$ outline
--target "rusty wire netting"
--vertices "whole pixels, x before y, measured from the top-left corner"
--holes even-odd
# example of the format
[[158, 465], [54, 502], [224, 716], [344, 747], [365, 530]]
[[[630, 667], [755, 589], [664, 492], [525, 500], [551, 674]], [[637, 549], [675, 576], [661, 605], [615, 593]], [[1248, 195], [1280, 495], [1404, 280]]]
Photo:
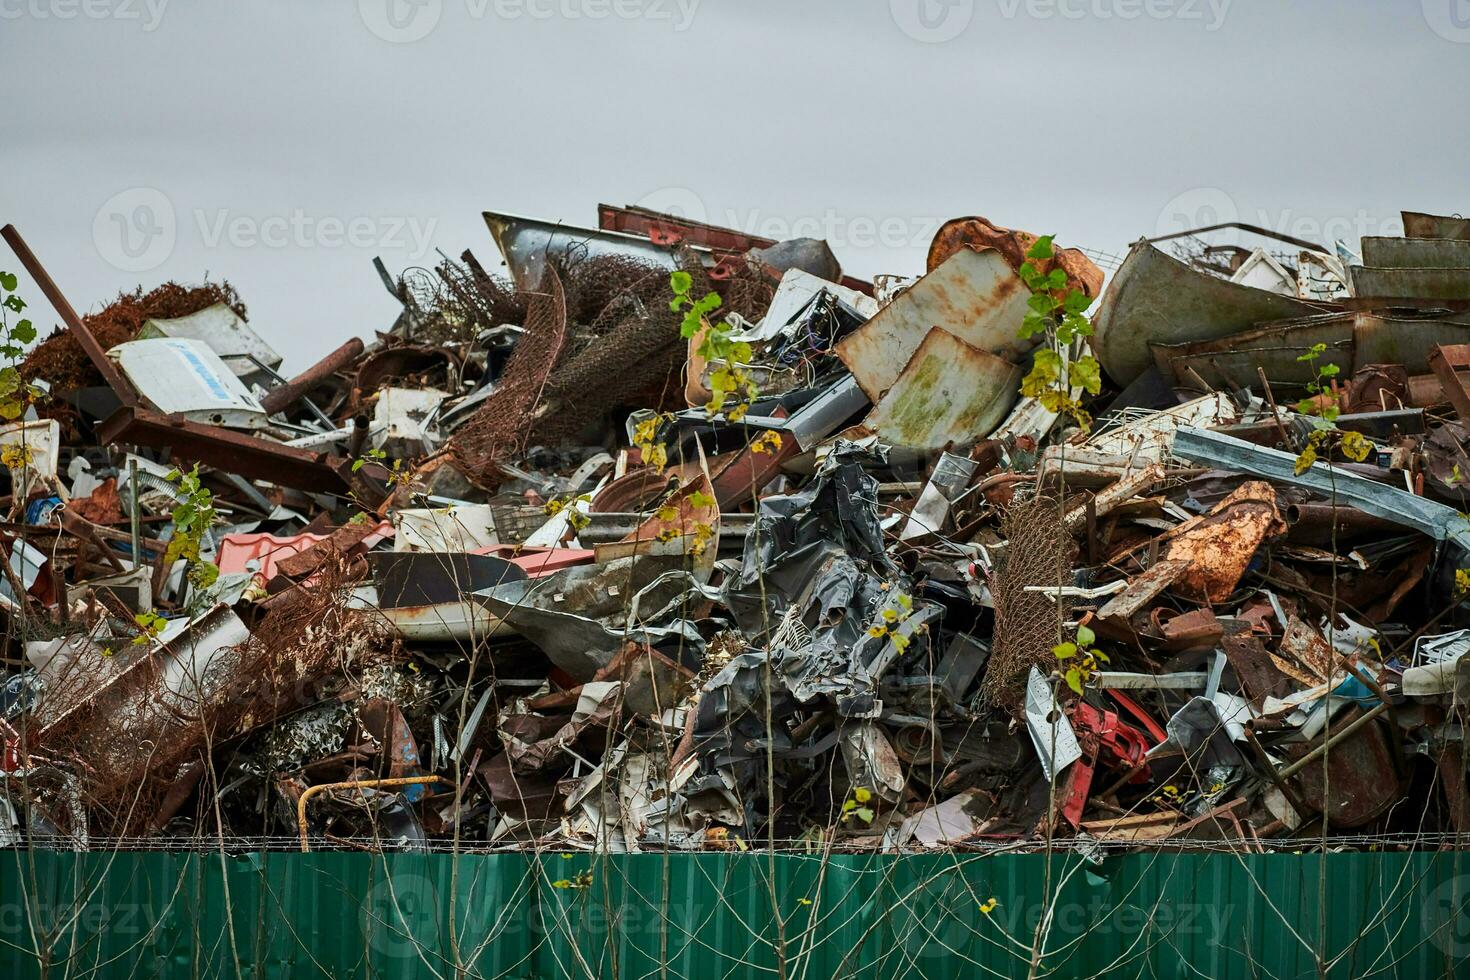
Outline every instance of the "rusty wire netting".
[[419, 267], [406, 270], [399, 279], [398, 292], [412, 322], [412, 339], [417, 342], [441, 345], [473, 342], [483, 330], [506, 325], [521, 325], [526, 317], [529, 295], [518, 291], [509, 279], [490, 274], [476, 261], [472, 253], [466, 249], [459, 263], [447, 258], [431, 269]]
[[1058, 641], [1058, 611], [1055, 599], [1043, 592], [1027, 591], [1028, 585], [1053, 587], [1066, 582], [1076, 544], [1061, 522], [1057, 499], [1045, 496], [1015, 501], [1002, 515], [1000, 533], [1008, 544], [995, 576], [992, 590], [995, 606], [995, 643], [984, 684], [984, 692], [992, 702], [1009, 707], [1019, 704], [1019, 694], [1031, 665], [1049, 674], [1056, 661], [1051, 651]]
[[465, 473], [481, 484], [492, 485], [498, 482], [497, 463], [518, 453], [527, 443], [532, 430], [533, 414], [549, 377], [566, 343], [568, 330], [565, 294], [560, 275], [549, 265], [540, 290], [529, 298], [523, 334], [506, 365], [501, 384], [467, 422], [454, 432], [446, 447], [450, 455]]
[[215, 639], [230, 637], [233, 618], [223, 606], [195, 621], [194, 627], [168, 644], [151, 650], [120, 639], [113, 650], [99, 644], [89, 653], [117, 663], [99, 686], [92, 662], [73, 661], [68, 668], [94, 679], [83, 686], [61, 682], [49, 686], [40, 729], [29, 733], [35, 752], [84, 773], [88, 804], [94, 815], [94, 829], [107, 835], [146, 831], [139, 821], [154, 821], [169, 811], [162, 805], [172, 786], [196, 767], [202, 751], [350, 685], [357, 671], [392, 656], [392, 643], [380, 619], [350, 608], [347, 600], [353, 577], [345, 560], [326, 563], [313, 581], [286, 595], [240, 643], [216, 646]]

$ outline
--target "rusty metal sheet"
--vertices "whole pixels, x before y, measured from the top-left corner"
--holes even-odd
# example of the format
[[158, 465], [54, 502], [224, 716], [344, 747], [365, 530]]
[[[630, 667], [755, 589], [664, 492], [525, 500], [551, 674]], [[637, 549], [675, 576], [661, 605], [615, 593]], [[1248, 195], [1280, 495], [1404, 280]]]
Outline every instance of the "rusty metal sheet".
[[1142, 609], [1174, 583], [1188, 568], [1186, 562], [1166, 559], [1160, 561], [1133, 579], [1125, 590], [1115, 596], [1099, 609], [1097, 614], [1100, 619], [1126, 620]]
[[1289, 616], [1279, 646], [1280, 655], [1272, 656], [1272, 663], [1284, 673], [1308, 688], [1314, 687], [1327, 681], [1336, 659], [1335, 651], [1319, 632], [1296, 616]]
[[971, 445], [988, 435], [1003, 420], [1017, 398], [1021, 369], [1007, 360], [978, 349], [937, 326], [931, 330], [903, 368], [902, 372], [860, 427], [873, 432], [885, 443], [920, 450], [934, 450]]
[[1182, 592], [1214, 602], [1223, 602], [1235, 588], [1260, 544], [1267, 539], [1285, 532], [1287, 526], [1278, 511], [1275, 490], [1265, 481], [1251, 481], [1243, 484], [1223, 500], [1207, 515], [1177, 529], [1166, 553], [1166, 560], [1186, 562], [1187, 569], [1174, 584]]
[[[1314, 379], [1317, 367], [1335, 364], [1343, 375], [1350, 372], [1354, 363], [1353, 314], [1326, 314], [1288, 320], [1214, 339], [1177, 344], [1154, 343], [1149, 346], [1154, 362], [1163, 376], [1180, 385], [1198, 385], [1197, 378], [1220, 389], [1259, 386], [1258, 369], [1264, 369], [1269, 380], [1275, 383], [1304, 385]], [[1299, 359], [1316, 344], [1324, 344], [1327, 350], [1314, 365]]]
[[1295, 318], [1334, 308], [1326, 304], [1315, 304], [1220, 279], [1178, 261], [1150, 244], [1135, 244], [1110, 282], [1094, 322], [1093, 346], [1102, 365], [1116, 384], [1128, 385], [1151, 365], [1150, 344], [1175, 344], [1214, 339], [1240, 333], [1259, 323]]
[[1351, 266], [1349, 270], [1354, 295], [1358, 297], [1389, 298], [1408, 298], [1438, 300], [1470, 300], [1470, 268], [1386, 268]]
[[1016, 361], [1034, 347], [1037, 341], [1020, 339], [1017, 335], [1031, 293], [999, 252], [993, 249], [961, 249], [883, 308], [872, 320], [837, 344], [837, 355], [851, 371], [868, 397], [876, 403], [896, 381], [900, 371], [936, 326], [976, 349]]
[[[949, 220], [940, 227], [930, 244], [925, 269], [932, 271], [960, 250], [990, 248], [1000, 251], [1013, 269], [1019, 269], [1026, 260], [1026, 252], [1037, 240], [1038, 236], [1024, 231], [1001, 227], [980, 216], [971, 216]], [[1068, 286], [1094, 299], [1100, 294], [1104, 280], [1104, 272], [1080, 250], [1075, 248], [1057, 248], [1053, 260], [1035, 260], [1041, 272], [1048, 272], [1055, 267], [1061, 267], [1069, 279]]]
[[1428, 316], [1394, 315], [1361, 312], [1356, 314], [1354, 324], [1354, 371], [1373, 364], [1401, 364], [1410, 375], [1428, 373], [1431, 369], [1429, 358], [1437, 345], [1470, 343], [1470, 317], [1463, 313], [1447, 317], [1440, 315]]
[[1401, 211], [1406, 237], [1416, 239], [1449, 239], [1470, 240], [1470, 218], [1455, 216], [1441, 216], [1409, 211]]
[[[1403, 790], [1383, 723], [1373, 720], [1342, 743], [1332, 746], [1327, 755], [1327, 776], [1324, 784], [1322, 760], [1306, 765], [1298, 775], [1303, 803], [1324, 814], [1332, 828], [1352, 829], [1370, 823], [1402, 799]], [[1333, 719], [1332, 731], [1340, 731], [1363, 714], [1362, 709], [1354, 707]]]
[[1370, 236], [1360, 239], [1364, 266], [1386, 269], [1462, 269], [1470, 267], [1470, 241], [1448, 239], [1383, 237]]

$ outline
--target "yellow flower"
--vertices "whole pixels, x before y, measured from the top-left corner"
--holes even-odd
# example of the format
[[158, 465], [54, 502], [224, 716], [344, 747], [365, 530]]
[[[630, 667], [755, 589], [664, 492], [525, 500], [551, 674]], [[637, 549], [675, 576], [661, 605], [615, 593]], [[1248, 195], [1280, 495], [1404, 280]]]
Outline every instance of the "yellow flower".
[[856, 787], [853, 792], [854, 798], [860, 803], [867, 803], [871, 798], [872, 794], [870, 790], [864, 787]]
[[797, 900], [799, 904], [808, 906], [813, 904], [809, 898], [802, 897]]
[[868, 635], [877, 638], [886, 635], [887, 629], [881, 625], [876, 625], [869, 628]]
[[896, 622], [898, 618], [898, 611], [892, 608], [883, 610], [882, 617], [886, 622], [891, 623]]
[[998, 905], [998, 900], [992, 896], [979, 906], [980, 911], [987, 915], [991, 914]]

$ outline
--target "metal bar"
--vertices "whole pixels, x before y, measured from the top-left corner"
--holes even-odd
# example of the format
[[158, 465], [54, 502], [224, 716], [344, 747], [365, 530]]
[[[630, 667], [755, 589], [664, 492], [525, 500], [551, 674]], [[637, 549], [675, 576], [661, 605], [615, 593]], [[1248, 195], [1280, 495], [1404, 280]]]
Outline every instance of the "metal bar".
[[130, 457], [128, 461], [130, 501], [130, 530], [131, 558], [134, 569], [139, 566], [141, 559], [141, 541], [140, 518], [137, 462], [135, 458]]
[[1301, 758], [1280, 770], [1278, 774], [1283, 780], [1295, 774], [1324, 755], [1333, 746], [1339, 744], [1380, 715], [1387, 711], [1388, 705], [1384, 702], [1366, 712], [1342, 729], [1331, 736], [1328, 740]]
[[9, 245], [104, 379], [117, 395], [125, 407], [135, 405], [138, 400], [137, 394], [84, 323], [13, 225], [6, 224], [0, 234]]
[[105, 443], [131, 443], [159, 448], [168, 447], [174, 455], [187, 460], [195, 460], [247, 477], [301, 490], [341, 493], [348, 489], [348, 483], [338, 472], [338, 458], [271, 442], [219, 427], [204, 425], [125, 405], [97, 427], [98, 437]]
[[359, 338], [354, 337], [307, 369], [265, 395], [260, 402], [267, 414], [275, 414], [288, 407], [309, 390], [325, 379], [348, 365], [364, 352], [364, 342]]
[[1261, 476], [1269, 480], [1313, 489], [1366, 513], [1419, 531], [1437, 540], [1452, 542], [1463, 551], [1470, 552], [1470, 520], [1455, 509], [1325, 463], [1316, 463], [1300, 474], [1296, 472], [1296, 457], [1289, 453], [1256, 445], [1213, 431], [1181, 426], [1176, 432], [1173, 448], [1174, 455], [1194, 462]]
[[1236, 229], [1280, 241], [1313, 251], [1331, 254], [1329, 249], [1317, 244], [1280, 233], [1257, 225], [1240, 222], [1226, 222], [1186, 230], [1166, 235], [1141, 240], [1151, 244], [1186, 237], [1195, 236], [1213, 231], [1227, 229]]
[[309, 853], [308, 831], [306, 817], [307, 805], [311, 797], [325, 790], [375, 788], [442, 783], [454, 784], [442, 776], [432, 776], [404, 777], [351, 781], [323, 784], [312, 786], [303, 791], [297, 802], [297, 814], [301, 853]]

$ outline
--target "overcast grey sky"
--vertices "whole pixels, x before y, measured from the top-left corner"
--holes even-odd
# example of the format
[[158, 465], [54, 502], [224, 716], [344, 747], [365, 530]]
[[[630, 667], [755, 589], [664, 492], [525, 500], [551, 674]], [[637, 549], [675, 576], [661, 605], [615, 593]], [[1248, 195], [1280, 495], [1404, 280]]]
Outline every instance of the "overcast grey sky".
[[[1400, 231], [1397, 210], [1470, 211], [1470, 0], [516, 0], [0, 0], [0, 56], [5, 126], [0, 132], [0, 220], [15, 223], [79, 310], [94, 309], [123, 287], [226, 276], [241, 290], [254, 326], [298, 369], [347, 338], [390, 325], [396, 308], [370, 267], [376, 253], [395, 271], [470, 247], [488, 264], [499, 258], [479, 213], [487, 208], [594, 226], [597, 202], [663, 204], [759, 234], [827, 236], [849, 273], [920, 272], [929, 235], [942, 219], [968, 213], [1116, 253], [1142, 234], [1233, 216], [1315, 240]], [[26, 281], [43, 333], [56, 321]], [[1, 246], [0, 268], [21, 269]]]

